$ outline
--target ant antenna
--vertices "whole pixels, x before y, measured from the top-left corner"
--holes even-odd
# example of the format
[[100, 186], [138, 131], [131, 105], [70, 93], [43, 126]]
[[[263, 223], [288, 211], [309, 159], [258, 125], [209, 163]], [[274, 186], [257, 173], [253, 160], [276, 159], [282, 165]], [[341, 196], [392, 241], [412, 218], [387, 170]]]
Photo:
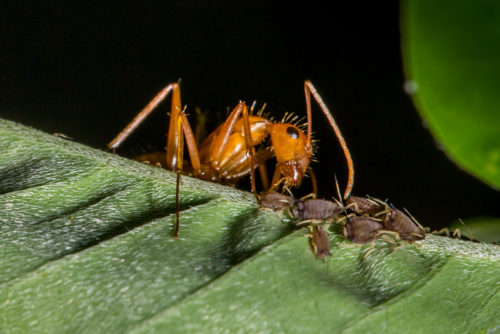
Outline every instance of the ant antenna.
[[[312, 114], [311, 113], [311, 108], [310, 95], [312, 95], [320, 107], [335, 133], [338, 139], [344, 153], [347, 162], [348, 170], [348, 182], [344, 194], [343, 198], [346, 199], [348, 198], [352, 190], [354, 182], [354, 168], [353, 163], [350, 152], [340, 130], [335, 121], [329, 110], [319, 94], [313, 85], [309, 80], [306, 80], [304, 84], [306, 100], [306, 107], [308, 115]], [[308, 140], [310, 143], [311, 135], [311, 124], [308, 124]]]

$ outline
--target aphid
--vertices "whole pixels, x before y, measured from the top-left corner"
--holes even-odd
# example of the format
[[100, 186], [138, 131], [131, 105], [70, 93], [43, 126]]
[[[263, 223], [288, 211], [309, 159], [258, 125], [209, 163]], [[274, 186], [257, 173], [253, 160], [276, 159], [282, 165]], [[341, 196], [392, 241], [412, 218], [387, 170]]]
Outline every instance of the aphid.
[[261, 201], [261, 207], [270, 209], [275, 210], [282, 210], [291, 207], [295, 202], [294, 198], [288, 195], [283, 194], [276, 192], [273, 191], [262, 194], [260, 199]]
[[327, 220], [339, 214], [343, 211], [343, 207], [339, 204], [335, 202], [323, 199], [308, 199], [306, 200], [299, 200], [293, 208], [292, 213], [295, 217], [301, 220]]
[[310, 227], [311, 231], [311, 237], [310, 242], [314, 252], [317, 258], [321, 259], [323, 261], [327, 256], [331, 255], [330, 249], [330, 245], [328, 237], [325, 231], [320, 225], [313, 226], [315, 227]]
[[376, 198], [350, 196], [346, 201], [348, 209], [359, 215], [363, 215], [380, 221], [382, 223], [384, 230], [395, 232], [398, 234], [395, 236], [401, 240], [412, 241], [421, 240], [425, 238], [425, 231], [414, 219], [409, 217], [401, 211]]
[[[165, 155], [155, 153], [149, 157], [152, 164], [163, 160], [165, 168], [177, 172], [176, 191], [176, 222], [173, 234], [177, 238], [179, 229], [179, 190], [181, 172], [201, 179], [228, 184], [235, 184], [243, 177], [250, 174], [251, 188], [258, 202], [260, 202], [255, 183], [254, 169], [275, 155], [277, 162], [271, 185], [272, 190], [283, 184], [287, 187], [297, 187], [309, 169], [309, 164], [313, 151], [311, 136], [312, 129], [311, 114], [311, 93], [334, 130], [343, 149], [348, 164], [349, 174], [345, 197], [349, 195], [354, 177], [351, 156], [346, 144], [332, 116], [311, 82], [306, 80], [304, 84], [307, 116], [307, 132], [306, 136], [294, 123], [274, 122], [260, 115], [253, 116], [244, 102], [240, 102], [233, 110], [224, 123], [208, 136], [198, 147], [184, 110], [181, 107], [180, 89], [178, 83], [170, 84], [160, 91], [146, 107], [108, 144], [108, 148], [114, 152], [121, 144], [171, 92], [172, 97], [169, 128]], [[190, 161], [189, 166], [184, 166], [184, 139], [187, 145]], [[254, 149], [263, 143], [268, 136], [271, 138], [271, 147]]]
[[373, 198], [353, 196], [349, 196], [345, 201], [347, 208], [359, 215], [375, 215], [387, 209], [387, 204], [379, 200]]
[[463, 240], [468, 241], [477, 242], [481, 242], [478, 237], [470, 228], [466, 226], [462, 219], [459, 219], [460, 224], [462, 225], [465, 230], [466, 235], [462, 234], [462, 230], [459, 228], [454, 228], [453, 232], [451, 232], [449, 228], [443, 228], [438, 231], [433, 231], [430, 233], [437, 235], [443, 235], [449, 237]]
[[420, 240], [425, 239], [425, 232], [423, 228], [413, 220], [401, 211], [397, 209], [393, 209], [388, 213], [387, 213], [383, 222], [384, 228], [391, 231], [397, 232], [401, 240], [412, 241]]
[[379, 234], [379, 233], [383, 228], [382, 224], [376, 220], [372, 218], [364, 216], [355, 216], [350, 218], [349, 218], [347, 222], [344, 227], [343, 232], [345, 237], [352, 242], [361, 244], [370, 242], [374, 240]]

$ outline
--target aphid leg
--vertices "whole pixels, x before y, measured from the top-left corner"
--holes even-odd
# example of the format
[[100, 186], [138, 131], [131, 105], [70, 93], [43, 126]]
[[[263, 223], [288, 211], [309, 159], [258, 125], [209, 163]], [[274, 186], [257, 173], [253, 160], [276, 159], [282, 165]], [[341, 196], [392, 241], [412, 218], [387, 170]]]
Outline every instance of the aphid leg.
[[[376, 217], [384, 216], [392, 211], [394, 209], [389, 209], [391, 208], [384, 210], [377, 213], [373, 215], [373, 218], [378, 218]], [[382, 218], [381, 220], [383, 220]]]
[[316, 195], [315, 193], [311, 193], [309, 194], [308, 194], [300, 198], [301, 201], [302, 199], [302, 201], [310, 198], [315, 199], [316, 199]]
[[368, 251], [366, 251], [362, 258], [363, 261], [367, 259], [370, 254], [374, 251], [375, 251], [375, 241], [371, 241], [370, 243], [370, 247], [369, 247]]
[[[144, 109], [140, 111], [130, 123], [108, 144], [108, 149], [114, 153], [116, 150], [127, 138], [144, 120], [168, 95], [171, 92], [179, 92], [180, 89], [178, 83], [173, 83], [168, 85], [159, 92], [147, 105]], [[180, 106], [180, 98], [179, 100], [179, 108]]]
[[313, 236], [313, 227], [314, 229], [313, 225], [310, 225], [307, 227], [309, 232], [306, 234], [304, 234], [305, 237], [312, 238]]
[[419, 250], [420, 255], [423, 257], [424, 256], [423, 249], [423, 245], [420, 243], [413, 243], [413, 245], [417, 247]]
[[460, 229], [458, 228], [456, 228], [452, 234], [452, 237], [455, 238], [461, 239], [462, 238], [462, 234]]
[[[312, 119], [311, 118], [311, 100], [310, 95], [312, 94], [334, 131], [338, 139], [344, 153], [347, 162], [348, 172], [348, 180], [346, 188], [344, 192], [344, 199], [346, 199], [350, 194], [352, 190], [354, 182], [354, 168], [353, 163], [350, 152], [341, 132], [329, 110], [319, 94], [316, 90], [312, 83], [308, 79], [304, 83], [305, 96], [308, 120]], [[310, 142], [311, 130], [311, 122], [309, 121], [308, 124], [308, 142]]]
[[316, 255], [318, 254], [318, 250], [317, 246], [315, 242], [313, 242], [314, 238], [314, 229], [313, 225], [308, 225], [309, 233], [305, 235], [305, 236], [309, 238], [310, 242], [310, 246], [311, 245], [313, 249], [313, 253]]
[[352, 213], [344, 216], [340, 216], [332, 222], [335, 224], [346, 224], [346, 220], [347, 221], [351, 218], [356, 216], [356, 215]]
[[296, 226], [301, 226], [310, 224], [309, 225], [309, 227], [313, 226], [311, 225], [318, 222], [317, 220], [313, 219], [305, 219], [307, 220], [302, 220], [297, 223]]
[[448, 237], [450, 237], [451, 234], [448, 228], [445, 227], [438, 231], [433, 231], [432, 234], [437, 235], [442, 235], [440, 236], [444, 235]]
[[[480, 241], [477, 235], [464, 223], [462, 219], [458, 219], [461, 224], [463, 227], [463, 228], [467, 230], [467, 232], [470, 236], [472, 241], [480, 242]], [[460, 235], [460, 239], [461, 237], [463, 235]]]
[[[401, 240], [401, 238], [398, 232], [395, 231], [383, 230], [381, 231], [380, 231], [376, 234], [376, 238], [380, 238], [379, 237], [388, 242], [394, 244], [396, 244], [397, 243], [393, 241], [396, 240]], [[393, 236], [394, 240], [389, 240], [391, 239], [387, 238], [387, 235]]]
[[[387, 236], [387, 235], [384, 234], [380, 236], [380, 239], [384, 240], [387, 243], [393, 246], [397, 246], [393, 248], [392, 247], [392, 251], [394, 251], [402, 247], [402, 243], [395, 242], [395, 241]], [[405, 241], [402, 242], [406, 245], [407, 242]]]
[[363, 244], [354, 243], [348, 242], [350, 243], [343, 243], [337, 244], [337, 247], [342, 248], [359, 248], [365, 245]]
[[287, 185], [285, 183], [284, 188], [284, 189], [289, 195], [290, 196], [293, 198], [295, 198], [293, 194]]

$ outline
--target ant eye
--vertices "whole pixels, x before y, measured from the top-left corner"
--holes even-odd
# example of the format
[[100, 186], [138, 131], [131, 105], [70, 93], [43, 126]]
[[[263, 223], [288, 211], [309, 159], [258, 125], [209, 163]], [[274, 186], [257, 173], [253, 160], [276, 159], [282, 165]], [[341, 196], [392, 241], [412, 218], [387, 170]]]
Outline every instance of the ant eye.
[[289, 136], [293, 139], [297, 139], [299, 137], [299, 133], [297, 129], [293, 127], [289, 126], [286, 130]]

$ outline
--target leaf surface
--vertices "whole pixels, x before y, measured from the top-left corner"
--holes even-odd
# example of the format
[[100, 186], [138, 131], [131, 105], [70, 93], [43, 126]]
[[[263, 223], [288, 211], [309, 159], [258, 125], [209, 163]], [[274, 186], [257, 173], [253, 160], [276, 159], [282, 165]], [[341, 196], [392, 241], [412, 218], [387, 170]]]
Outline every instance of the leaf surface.
[[408, 331], [426, 333], [463, 333], [500, 329], [500, 250], [499, 246], [466, 242], [431, 235], [420, 245], [394, 245], [379, 239], [372, 251], [369, 245], [355, 246], [334, 230], [329, 232], [333, 255], [324, 263], [313, 256], [305, 230], [296, 230], [286, 215], [259, 209], [251, 193], [186, 177], [182, 178], [180, 239], [174, 240], [171, 236], [175, 215], [175, 177], [172, 173], [90, 148], [0, 119], [0, 332], [11, 333], [111, 333], [194, 333], [207, 332], [218, 333], [249, 332], [275, 333], [340, 332], [355, 333], [378, 332], [399, 333]]

